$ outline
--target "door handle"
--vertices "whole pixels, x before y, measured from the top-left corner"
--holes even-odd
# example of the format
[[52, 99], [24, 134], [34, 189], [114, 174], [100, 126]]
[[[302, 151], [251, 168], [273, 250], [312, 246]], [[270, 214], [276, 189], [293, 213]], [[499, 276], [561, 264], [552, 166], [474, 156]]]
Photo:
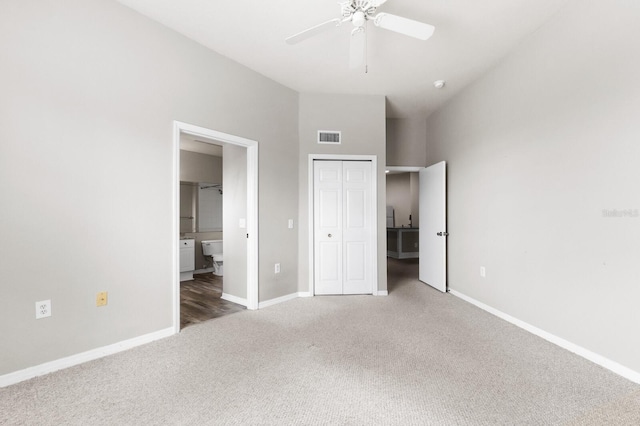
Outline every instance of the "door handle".
[[328, 237], [331, 238], [332, 236], [332, 234], [328, 234]]
[[437, 235], [440, 236], [447, 236], [450, 234], [447, 232], [438, 232]]

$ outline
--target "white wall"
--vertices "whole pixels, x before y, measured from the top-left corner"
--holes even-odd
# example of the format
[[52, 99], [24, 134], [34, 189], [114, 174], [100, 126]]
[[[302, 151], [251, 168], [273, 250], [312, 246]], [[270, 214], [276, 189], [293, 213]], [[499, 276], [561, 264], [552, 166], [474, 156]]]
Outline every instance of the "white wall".
[[[380, 96], [300, 94], [299, 107], [299, 133], [300, 137], [299, 162], [299, 266], [298, 270], [299, 292], [309, 292], [309, 243], [308, 170], [309, 154], [364, 155], [376, 155], [378, 163], [377, 177], [378, 193], [377, 219], [378, 223], [378, 290], [383, 291], [387, 290], [386, 271], [386, 211], [385, 200], [386, 196], [385, 173], [385, 98]], [[342, 130], [342, 144], [338, 145], [317, 144], [317, 130]]]
[[[448, 163], [449, 287], [496, 309], [629, 368], [640, 372], [640, 323], [637, 318], [640, 284], [640, 217], [605, 218], [604, 209], [640, 209], [640, 119], [640, 47], [640, 2], [628, 0], [605, 1], [571, 1], [556, 17], [515, 50], [512, 55], [427, 120], [429, 164], [445, 159]], [[479, 278], [479, 266], [486, 266], [486, 279]]]
[[[173, 293], [173, 119], [259, 141], [260, 253], [270, 253], [273, 240], [283, 244], [277, 250], [282, 263], [297, 264], [297, 234], [287, 230], [285, 217], [297, 214], [298, 174], [298, 94], [217, 54], [112, 1], [104, 0], [40, 1], [3, 2], [0, 18], [0, 85], [0, 198], [3, 206], [0, 218], [0, 247], [2, 295], [0, 302], [0, 375], [172, 327]], [[260, 258], [260, 297], [286, 295], [298, 286], [295, 275], [282, 276], [275, 280]], [[51, 299], [53, 317], [35, 321], [35, 301]], [[94, 300], [98, 291], [109, 291], [109, 306], [96, 309]], [[136, 182], [153, 182], [142, 198]]]

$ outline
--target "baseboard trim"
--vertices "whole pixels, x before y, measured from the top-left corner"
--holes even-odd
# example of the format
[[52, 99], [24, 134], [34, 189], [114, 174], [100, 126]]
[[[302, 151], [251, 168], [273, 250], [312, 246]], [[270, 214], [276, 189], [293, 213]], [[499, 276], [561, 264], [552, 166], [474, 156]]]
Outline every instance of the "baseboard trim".
[[[388, 291], [384, 290], [386, 291], [376, 291], [372, 292], [372, 295], [377, 296], [388, 296]], [[309, 292], [299, 292], [298, 291], [297, 296], [303, 298], [309, 297], [313, 297], [313, 295]]]
[[494, 315], [535, 335], [586, 359], [623, 377], [633, 382], [640, 384], [640, 373], [580, 346], [552, 334], [482, 303], [453, 289], [449, 289], [449, 293]]
[[291, 300], [300, 297], [298, 293], [291, 293], [291, 294], [272, 299], [262, 302], [259, 303], [258, 308], [260, 309], [264, 308]]
[[248, 306], [248, 302], [246, 298], [242, 298], [228, 294], [229, 293], [222, 293], [222, 294], [221, 298], [228, 301], [247, 307]]
[[121, 352], [158, 340], [168, 337], [175, 334], [175, 329], [172, 327], [130, 339], [63, 358], [0, 376], [0, 388], [6, 387], [11, 385], [60, 370], [84, 363]]

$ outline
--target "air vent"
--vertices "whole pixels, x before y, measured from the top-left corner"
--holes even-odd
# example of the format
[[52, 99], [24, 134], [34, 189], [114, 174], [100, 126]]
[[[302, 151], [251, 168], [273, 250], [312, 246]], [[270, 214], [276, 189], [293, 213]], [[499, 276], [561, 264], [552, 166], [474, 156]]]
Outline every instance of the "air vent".
[[319, 130], [318, 133], [318, 144], [341, 144], [341, 131], [327, 131]]

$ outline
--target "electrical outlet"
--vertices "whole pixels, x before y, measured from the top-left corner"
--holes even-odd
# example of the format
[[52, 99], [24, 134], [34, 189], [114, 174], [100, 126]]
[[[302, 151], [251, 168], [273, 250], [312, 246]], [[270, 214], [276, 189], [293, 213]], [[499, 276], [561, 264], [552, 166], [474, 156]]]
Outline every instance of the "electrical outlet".
[[481, 266], [480, 269], [480, 276], [484, 278], [486, 277], [486, 268], [483, 266]]
[[96, 306], [98, 307], [107, 305], [108, 299], [108, 292], [99, 292], [96, 297]]
[[293, 229], [294, 227], [294, 221], [293, 219], [289, 219], [288, 222], [288, 227], [289, 229]]
[[47, 300], [43, 301], [35, 302], [36, 318], [37, 319], [39, 319], [52, 316], [51, 315], [51, 302], [50, 300]]
[[280, 273], [281, 268], [280, 267], [280, 263], [276, 263], [274, 268], [274, 272], [277, 274]]

